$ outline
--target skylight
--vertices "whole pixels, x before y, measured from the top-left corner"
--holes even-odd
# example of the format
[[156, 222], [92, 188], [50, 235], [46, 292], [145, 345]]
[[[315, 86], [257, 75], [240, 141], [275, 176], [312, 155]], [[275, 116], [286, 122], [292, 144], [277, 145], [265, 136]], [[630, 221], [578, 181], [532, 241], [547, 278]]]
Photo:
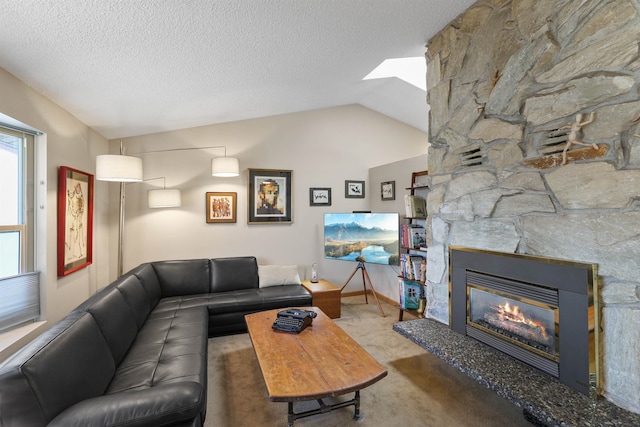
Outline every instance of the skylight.
[[407, 82], [420, 89], [426, 92], [426, 62], [424, 57], [409, 57], [403, 58], [386, 59], [362, 80], [396, 77]]

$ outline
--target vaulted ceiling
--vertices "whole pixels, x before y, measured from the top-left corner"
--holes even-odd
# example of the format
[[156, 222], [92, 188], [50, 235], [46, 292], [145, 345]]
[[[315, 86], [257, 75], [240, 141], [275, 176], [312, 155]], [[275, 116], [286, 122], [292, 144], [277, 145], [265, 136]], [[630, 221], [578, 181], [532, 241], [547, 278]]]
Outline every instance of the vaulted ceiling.
[[397, 78], [361, 80], [385, 59], [424, 55], [426, 42], [474, 2], [470, 0], [54, 0], [3, 0], [0, 16], [0, 66], [52, 100], [108, 139], [112, 139], [212, 124], [350, 104], [359, 104], [426, 131], [428, 109], [425, 92]]

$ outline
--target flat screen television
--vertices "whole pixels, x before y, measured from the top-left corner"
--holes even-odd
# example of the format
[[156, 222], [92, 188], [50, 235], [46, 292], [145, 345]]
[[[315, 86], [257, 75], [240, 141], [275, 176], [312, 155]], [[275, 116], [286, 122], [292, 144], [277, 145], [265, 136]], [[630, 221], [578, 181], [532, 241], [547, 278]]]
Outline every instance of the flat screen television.
[[376, 264], [393, 265], [399, 265], [399, 213], [324, 213], [324, 253], [326, 259], [343, 260]]

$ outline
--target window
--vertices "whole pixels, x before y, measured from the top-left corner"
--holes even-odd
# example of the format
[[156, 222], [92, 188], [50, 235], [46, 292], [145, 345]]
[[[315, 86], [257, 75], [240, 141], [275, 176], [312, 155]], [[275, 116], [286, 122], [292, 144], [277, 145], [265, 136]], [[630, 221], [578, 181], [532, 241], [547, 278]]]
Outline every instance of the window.
[[29, 321], [37, 320], [39, 316], [39, 295], [38, 274], [34, 272], [34, 171], [35, 163], [34, 134], [6, 128], [0, 124], [0, 294], [0, 333], [10, 328]]

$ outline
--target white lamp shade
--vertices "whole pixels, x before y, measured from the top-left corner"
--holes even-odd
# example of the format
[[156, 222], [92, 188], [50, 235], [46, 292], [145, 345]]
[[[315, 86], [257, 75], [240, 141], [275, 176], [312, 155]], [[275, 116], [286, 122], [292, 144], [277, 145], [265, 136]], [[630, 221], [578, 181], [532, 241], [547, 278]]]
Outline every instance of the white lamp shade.
[[177, 207], [181, 206], [181, 195], [180, 190], [174, 189], [159, 189], [155, 190], [148, 190], [148, 204], [149, 208], [156, 208]]
[[143, 174], [142, 159], [137, 157], [121, 155], [100, 155], [96, 157], [96, 179], [102, 181], [127, 182], [138, 182], [143, 180]]
[[227, 157], [221, 157], [212, 159], [212, 176], [221, 177], [234, 177], [239, 175], [239, 162], [237, 158]]

